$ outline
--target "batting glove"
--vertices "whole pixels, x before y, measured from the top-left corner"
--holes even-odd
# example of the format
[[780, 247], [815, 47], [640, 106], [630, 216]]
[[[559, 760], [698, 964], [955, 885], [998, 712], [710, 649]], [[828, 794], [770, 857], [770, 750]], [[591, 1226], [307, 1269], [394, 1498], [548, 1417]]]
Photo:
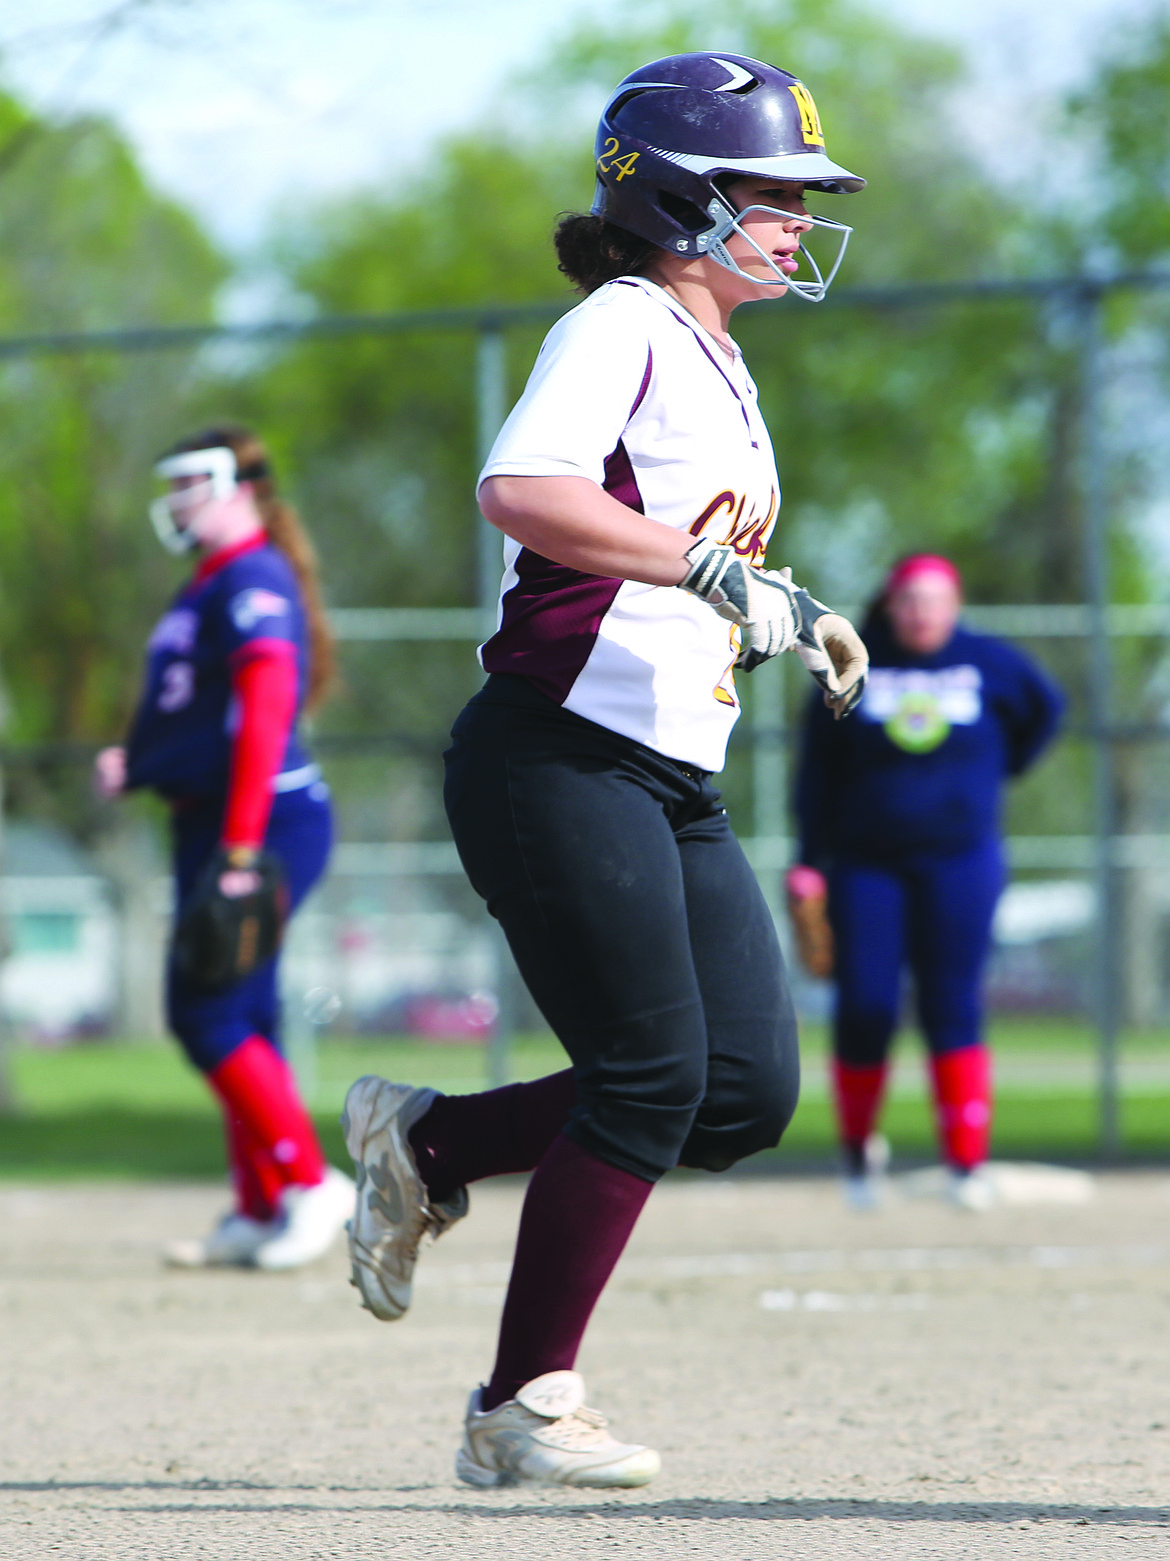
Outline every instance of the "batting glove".
[[679, 587], [707, 601], [721, 617], [741, 627], [741, 650], [735, 667], [748, 673], [763, 662], [797, 645], [802, 619], [796, 600], [800, 594], [792, 582], [790, 572], [761, 571], [747, 564], [731, 547], [700, 540], [684, 555], [689, 568]]
[[848, 620], [828, 609], [798, 587], [794, 593], [800, 616], [796, 653], [824, 691], [825, 702], [838, 720], [854, 709], [862, 697], [868, 671], [868, 653], [862, 640]]

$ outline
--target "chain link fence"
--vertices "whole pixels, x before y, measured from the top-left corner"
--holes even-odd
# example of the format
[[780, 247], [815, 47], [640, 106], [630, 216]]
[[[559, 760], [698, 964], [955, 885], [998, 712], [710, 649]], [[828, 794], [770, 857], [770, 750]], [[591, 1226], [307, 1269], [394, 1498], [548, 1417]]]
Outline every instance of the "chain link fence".
[[[1161, 667], [1170, 606], [1111, 604], [1110, 435], [1104, 400], [1111, 373], [1103, 319], [1111, 298], [1163, 287], [1170, 277], [1121, 276], [841, 292], [828, 308], [853, 311], [853, 329], [895, 314], [921, 322], [940, 309], [998, 307], [1011, 300], [1062, 311], [1073, 354], [1078, 411], [1073, 459], [1084, 594], [1079, 602], [971, 606], [973, 625], [1023, 642], [1071, 692], [1073, 712], [1059, 751], [1013, 798], [1007, 819], [1013, 884], [1001, 909], [989, 995], [1001, 1009], [1089, 1018], [1095, 1035], [1100, 1148], [1119, 1149], [1120, 1029], [1170, 1023], [1170, 788], [1165, 787], [1170, 729], [1161, 717], [1119, 720], [1118, 664], [1128, 679], [1136, 647], [1150, 668]], [[338, 802], [340, 839], [329, 878], [293, 926], [287, 960], [289, 1037], [302, 1070], [311, 1070], [314, 1039], [327, 1029], [458, 1038], [486, 1045], [490, 1078], [507, 1077], [509, 1034], [537, 1023], [499, 938], [466, 884], [442, 822], [439, 787], [445, 728], [478, 679], [472, 646], [491, 629], [500, 569], [500, 538], [474, 516], [468, 495], [443, 594], [464, 598], [442, 607], [417, 600], [416, 580], [397, 603], [334, 604], [346, 695], [316, 735], [316, 747]], [[81, 797], [92, 749], [84, 744], [11, 744], [4, 758], [15, 799], [0, 892], [10, 935], [0, 994], [9, 1029], [43, 1036], [102, 1031], [140, 1036], [159, 1033], [158, 976], [169, 911], [160, 813], [143, 804], [122, 825], [87, 804], [61, 810], [60, 796]], [[0, 366], [61, 359], [73, 363], [171, 353], [187, 376], [210, 373], [248, 395], [249, 376], [268, 372], [275, 354], [295, 348], [401, 353], [424, 342], [463, 342], [451, 394], [465, 406], [471, 427], [449, 461], [463, 494], [505, 415], [517, 368], [545, 325], [570, 305], [557, 304], [165, 330], [146, 329], [0, 340]], [[806, 685], [796, 668], [767, 669], [744, 682], [745, 718], [737, 728], [724, 781], [730, 811], [781, 925], [781, 877], [791, 857], [787, 809], [788, 778]], [[307, 474], [305, 487], [321, 503], [358, 481], [357, 463], [338, 458], [335, 469]], [[809, 1014], [824, 1013], [825, 992], [801, 979], [797, 995]], [[359, 539], [347, 579], [360, 581], [371, 543]], [[376, 462], [366, 484], [375, 492], [386, 479]], [[387, 720], [384, 689], [402, 696]], [[403, 518], [387, 510], [380, 521], [392, 530]]]

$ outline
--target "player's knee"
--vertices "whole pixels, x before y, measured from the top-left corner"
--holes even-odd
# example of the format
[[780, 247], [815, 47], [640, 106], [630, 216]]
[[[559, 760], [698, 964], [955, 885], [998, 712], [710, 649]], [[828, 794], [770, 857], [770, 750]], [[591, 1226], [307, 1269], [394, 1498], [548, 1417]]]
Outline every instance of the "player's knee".
[[927, 1027], [924, 1023], [924, 1030], [928, 1049], [932, 1056], [940, 1057], [982, 1045], [981, 1023], [978, 1015], [972, 1018], [964, 1018], [948, 1023], [937, 1023]]
[[702, 1056], [681, 1056], [632, 1070], [624, 1076], [617, 1072], [609, 1072], [594, 1088], [594, 1081], [578, 1079], [578, 1099], [598, 1116], [620, 1116], [628, 1120], [673, 1124], [685, 1136], [703, 1099], [706, 1083], [706, 1059]]
[[738, 1089], [702, 1104], [678, 1162], [688, 1168], [719, 1172], [756, 1153], [778, 1145], [795, 1112], [799, 1091], [799, 1071], [794, 1057], [752, 1070], [741, 1079]]
[[703, 1100], [707, 1078], [707, 1061], [705, 1053], [696, 1050], [672, 1059], [668, 1065], [661, 1065], [657, 1071], [658, 1075], [652, 1094], [654, 1105], [659, 1109], [690, 1121]]
[[775, 1071], [765, 1078], [757, 1078], [753, 1091], [751, 1111], [734, 1137], [733, 1147], [736, 1161], [764, 1150], [775, 1148], [780, 1142], [795, 1112], [799, 1093], [799, 1076], [796, 1069]]
[[252, 1030], [246, 1023], [225, 1024], [207, 1022], [181, 1002], [169, 1001], [167, 1005], [168, 1027], [176, 1038], [191, 1064], [202, 1073], [211, 1073], [238, 1047]]
[[665, 1061], [660, 1058], [654, 1067], [640, 1067], [624, 1077], [611, 1075], [602, 1080], [577, 1077], [577, 1107], [573, 1115], [572, 1136], [601, 1158], [654, 1180], [678, 1164], [701, 1104], [705, 1085], [705, 1058], [683, 1056]]
[[839, 1060], [861, 1066], [875, 1065], [883, 1061], [888, 1053], [897, 1025], [897, 1009], [875, 1004], [864, 1006], [839, 1007], [834, 1026], [834, 1054]]

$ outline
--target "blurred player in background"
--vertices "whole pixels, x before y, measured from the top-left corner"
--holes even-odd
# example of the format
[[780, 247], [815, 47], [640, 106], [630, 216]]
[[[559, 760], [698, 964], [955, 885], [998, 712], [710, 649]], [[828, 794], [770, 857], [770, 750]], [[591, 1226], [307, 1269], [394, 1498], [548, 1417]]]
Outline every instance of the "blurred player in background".
[[982, 1033], [981, 981], [990, 946], [993, 914], [1006, 877], [999, 826], [1004, 780], [1024, 773], [1052, 739], [1065, 701], [1056, 686], [1017, 648], [961, 626], [962, 589], [959, 573], [949, 559], [917, 553], [894, 566], [863, 626], [872, 672], [855, 720], [841, 726], [813, 701], [807, 711], [796, 792], [801, 864], [789, 871], [788, 893], [802, 950], [813, 974], [834, 976], [833, 1087], [850, 1204], [865, 1209], [878, 1202], [884, 1145], [874, 1137], [900, 1008], [903, 969], [913, 973], [919, 1020], [927, 1042], [940, 1141], [956, 1202], [972, 1209], [986, 1208], [994, 1194], [984, 1166], [991, 1126], [991, 1061]]
[[471, 1396], [456, 1472], [474, 1486], [540, 1481], [589, 1486], [640, 1486], [658, 1470], [658, 1454], [612, 1438], [573, 1368], [586, 1323], [655, 1182], [676, 1164], [718, 1171], [778, 1141], [797, 1102], [798, 1066], [794, 1018], [771, 918], [712, 784], [739, 708], [733, 675], [792, 647], [802, 653], [838, 716], [853, 706], [864, 680], [865, 656], [853, 628], [762, 564], [780, 496], [769, 436], [727, 321], [737, 305], [797, 290], [818, 299], [827, 284], [801, 247], [814, 225], [848, 232], [807, 214], [805, 193], [857, 191], [864, 181], [829, 161], [811, 96], [794, 76], [740, 56], [687, 54], [642, 67], [618, 86], [598, 129], [594, 214], [562, 218], [556, 239], [560, 268], [587, 298], [554, 327], [481, 476], [480, 506], [507, 538], [499, 626], [480, 654], [488, 682], [455, 722], [445, 795], [452, 831], [471, 881], [502, 925], [522, 975], [573, 1064], [562, 1074], [484, 1094], [450, 1098], [368, 1077], [350, 1089], [344, 1122], [360, 1178], [350, 1249], [365, 1305], [386, 1320], [405, 1312], [420, 1236], [443, 1231], [467, 1212], [467, 1183], [500, 1173], [531, 1171], [493, 1373]]
[[[171, 804], [178, 922], [197, 898], [228, 919], [236, 902], [261, 894], [265, 870], [276, 874], [286, 909], [294, 909], [325, 869], [331, 838], [330, 796], [296, 729], [300, 712], [320, 699], [331, 675], [332, 641], [320, 598], [313, 549], [295, 512], [278, 497], [265, 448], [249, 431], [231, 425], [209, 429], [177, 445], [155, 470], [165, 488], [150, 514], [164, 546], [199, 557], [195, 570], [151, 634], [143, 693], [126, 747], [106, 748], [96, 758], [96, 786], [105, 797], [148, 786]], [[173, 946], [167, 972], [167, 1019], [193, 1064], [205, 1074], [223, 1109], [236, 1206], [203, 1240], [175, 1241], [164, 1255], [175, 1264], [294, 1267], [320, 1256], [342, 1229], [353, 1195], [349, 1177], [329, 1167], [280, 1048], [277, 957], [242, 960], [246, 974], [226, 982], [178, 960]]]

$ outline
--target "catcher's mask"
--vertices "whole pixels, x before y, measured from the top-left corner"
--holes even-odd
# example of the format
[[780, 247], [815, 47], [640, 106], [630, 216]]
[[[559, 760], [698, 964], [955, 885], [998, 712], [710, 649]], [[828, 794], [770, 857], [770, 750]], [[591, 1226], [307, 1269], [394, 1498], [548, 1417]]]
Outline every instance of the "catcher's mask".
[[160, 542], [170, 553], [181, 554], [195, 548], [200, 541], [197, 513], [209, 503], [231, 497], [238, 488], [238, 471], [236, 455], [232, 449], [222, 446], [178, 453], [164, 458], [154, 466], [154, 476], [160, 488], [149, 509], [151, 523]]

